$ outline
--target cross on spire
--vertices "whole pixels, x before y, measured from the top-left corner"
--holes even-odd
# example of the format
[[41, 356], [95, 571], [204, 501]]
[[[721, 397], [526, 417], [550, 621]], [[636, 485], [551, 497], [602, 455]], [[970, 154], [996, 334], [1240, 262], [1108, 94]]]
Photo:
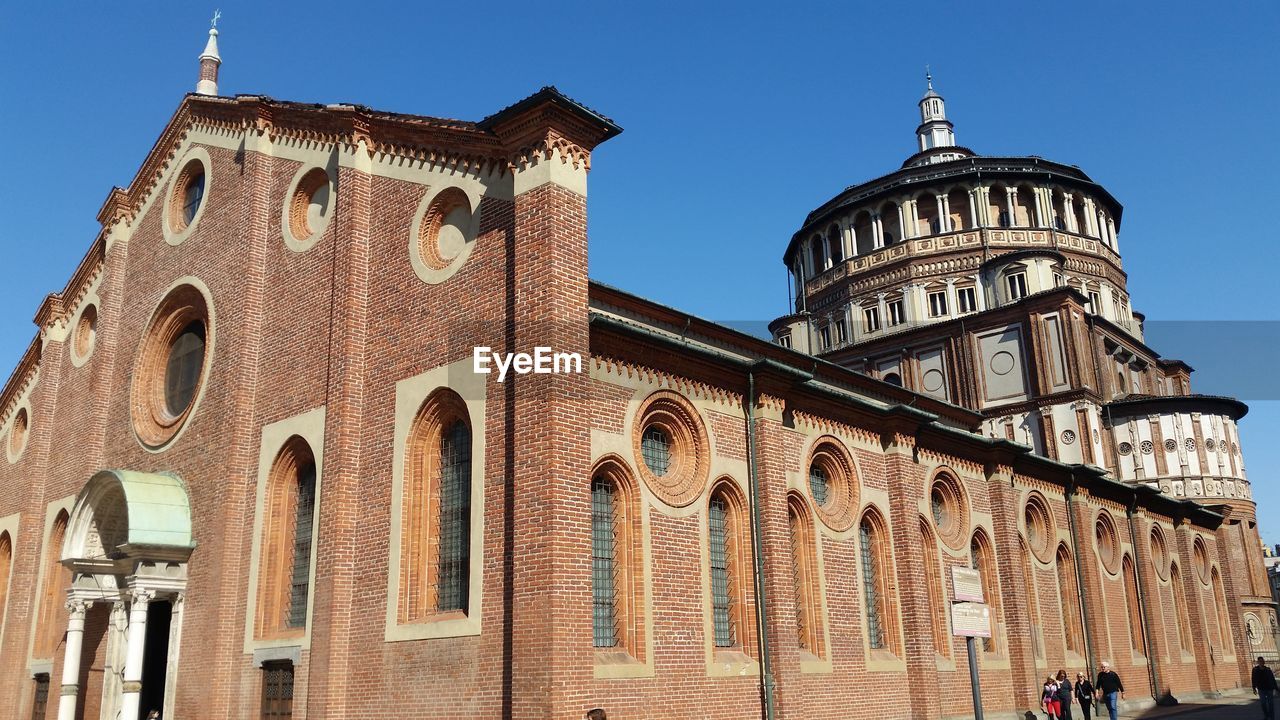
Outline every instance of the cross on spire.
[[930, 66], [926, 63], [926, 71], [927, 89], [932, 91], [932, 78], [930, 70]]
[[216, 29], [218, 21], [221, 17], [220, 9], [215, 9], [211, 22], [211, 27]]

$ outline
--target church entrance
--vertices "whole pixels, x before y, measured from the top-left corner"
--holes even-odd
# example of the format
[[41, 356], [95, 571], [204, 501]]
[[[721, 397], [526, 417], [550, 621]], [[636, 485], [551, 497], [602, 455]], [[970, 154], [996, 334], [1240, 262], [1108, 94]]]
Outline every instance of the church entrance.
[[173, 613], [172, 603], [167, 600], [155, 600], [148, 604], [145, 646], [138, 720], [145, 720], [151, 710], [163, 710], [169, 652], [170, 627]]

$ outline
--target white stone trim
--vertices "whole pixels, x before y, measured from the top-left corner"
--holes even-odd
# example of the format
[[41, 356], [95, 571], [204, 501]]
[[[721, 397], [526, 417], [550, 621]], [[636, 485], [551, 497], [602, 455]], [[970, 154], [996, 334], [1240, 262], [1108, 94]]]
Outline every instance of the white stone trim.
[[[319, 407], [291, 417], [263, 426], [259, 454], [254, 517], [244, 635], [244, 652], [249, 655], [262, 648], [294, 646], [309, 650], [315, 601], [317, 556], [321, 540], [320, 529], [321, 512], [325, 504], [323, 498], [325, 421], [326, 408]], [[271, 472], [276, 460], [287, 441], [295, 435], [306, 442], [313, 455], [316, 470], [315, 503], [312, 522], [311, 556], [309, 562], [310, 581], [308, 589], [307, 616], [302, 635], [268, 639], [255, 638], [257, 604], [259, 592], [259, 572], [262, 550], [262, 535], [265, 522], [265, 503]]]
[[0, 605], [0, 647], [3, 647], [8, 611], [12, 597], [14, 568], [16, 564], [18, 552], [18, 535], [21, 513], [15, 513], [0, 519], [0, 534], [9, 533], [11, 553], [7, 587], [0, 588], [0, 594], [5, 598], [5, 602]]
[[[304, 162], [295, 173], [284, 196], [281, 200], [281, 229], [283, 240], [287, 248], [296, 253], [306, 252], [317, 244], [329, 226], [337, 206], [337, 153], [328, 154], [327, 162], [321, 164], [314, 162]], [[293, 199], [303, 178], [312, 171], [318, 169], [324, 171], [328, 180], [328, 202], [318, 227], [312, 228], [312, 232], [308, 237], [300, 238], [294, 235], [291, 219]]]
[[[163, 186], [165, 191], [157, 198], [161, 200], [163, 216], [160, 221], [165, 242], [172, 246], [179, 246], [194, 232], [209, 204], [208, 199], [213, 180], [211, 159], [207, 151], [201, 146], [190, 146], [179, 161], [171, 166], [168, 179]], [[173, 204], [168, 201], [178, 189], [174, 186], [181, 175], [181, 171], [192, 161], [199, 161], [202, 165], [204, 180], [202, 199], [191, 221], [180, 231], [173, 231], [173, 219], [169, 216]]]
[[[384, 640], [388, 642], [480, 635], [485, 561], [484, 504], [486, 449], [486, 399], [488, 375], [474, 373], [472, 358], [469, 354], [464, 358], [397, 382], [394, 424], [391, 515]], [[410, 623], [399, 623], [401, 540], [403, 522], [408, 440], [419, 410], [428, 397], [439, 388], [449, 388], [461, 397], [468, 411], [472, 436], [470, 559], [468, 606], [466, 617]]]
[[[39, 672], [50, 672], [46, 670], [40, 670], [37, 666], [43, 667], [42, 660], [52, 666], [53, 658], [35, 658], [34, 651], [37, 637], [40, 631], [39, 625], [41, 600], [44, 594], [44, 587], [47, 580], [46, 573], [50, 551], [57, 552], [61, 559], [61, 547], [54, 549], [49, 547], [52, 528], [58, 513], [65, 510], [69, 519], [77, 495], [71, 495], [49, 502], [46, 508], [42, 536], [40, 557], [38, 563], [35, 600], [30, 606], [32, 610], [29, 620], [28, 648], [27, 653], [29, 667], [33, 676]], [[52, 690], [54, 679], [51, 677], [50, 684]]]
[[[479, 231], [481, 216], [481, 204], [484, 189], [474, 182], [454, 182], [447, 184], [443, 183], [430, 186], [415, 210], [411, 224], [408, 240], [408, 252], [411, 265], [415, 273], [423, 282], [434, 285], [442, 283], [454, 275], [467, 261], [479, 239]], [[421, 256], [419, 239], [423, 221], [433, 201], [443, 192], [452, 188], [457, 188], [465, 194], [471, 209], [471, 219], [466, 234], [466, 240], [461, 251], [443, 268], [432, 268]]]

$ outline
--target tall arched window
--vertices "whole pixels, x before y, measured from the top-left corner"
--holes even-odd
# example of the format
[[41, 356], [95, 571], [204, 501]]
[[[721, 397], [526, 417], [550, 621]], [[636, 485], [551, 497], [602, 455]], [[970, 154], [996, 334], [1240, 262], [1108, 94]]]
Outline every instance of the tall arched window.
[[871, 511], [864, 516], [859, 526], [859, 554], [862, 573], [864, 604], [866, 619], [867, 644], [870, 649], [898, 654], [896, 607], [894, 601], [894, 588], [890, 578], [892, 565], [889, 558], [889, 551], [884, 524], [877, 513]]
[[53, 658], [68, 625], [65, 606], [66, 592], [70, 584], [70, 571], [60, 563], [63, 542], [69, 517], [65, 510], [58, 513], [50, 530], [48, 543], [45, 549], [45, 567], [34, 653], [36, 658]]
[[929, 522], [921, 517], [920, 522], [920, 534], [925, 576], [924, 580], [928, 594], [928, 610], [934, 647], [936, 652], [945, 657], [949, 657], [951, 652], [951, 637], [948, 631], [946, 619], [950, 609], [946, 599], [939, 559], [939, 549]]
[[469, 612], [471, 560], [472, 432], [468, 410], [460, 396], [447, 388], [433, 392], [422, 405], [411, 429], [406, 446], [406, 472], [400, 588], [399, 619], [401, 623], [420, 622], [439, 615]]
[[812, 656], [820, 658], [825, 656], [825, 638], [823, 624], [821, 598], [822, 588], [818, 574], [814, 525], [803, 500], [792, 494], [788, 499], [788, 516], [791, 544], [796, 611], [797, 638], [800, 649]]
[[1215, 605], [1215, 614], [1217, 618], [1218, 630], [1221, 641], [1222, 650], [1224, 654], [1229, 653], [1234, 654], [1233, 640], [1230, 625], [1230, 611], [1227, 603], [1222, 581], [1217, 566], [1211, 570], [1211, 580]]
[[954, 231], [973, 229], [972, 213], [969, 192], [964, 188], [955, 188], [947, 196], [950, 211], [949, 228]]
[[984, 597], [990, 609], [991, 623], [991, 637], [983, 639], [983, 651], [987, 653], [997, 653], [1000, 647], [998, 640], [1002, 614], [994, 560], [989, 542], [984, 532], [978, 531], [972, 536], [970, 548], [971, 552], [971, 566], [980, 573]]
[[[0, 628], [3, 628], [7, 612], [8, 589], [12, 568], [12, 541], [8, 532], [0, 532]], [[4, 636], [0, 636], [1, 641]]]
[[1020, 227], [1033, 227], [1037, 225], [1037, 218], [1035, 208], [1035, 189], [1028, 185], [1022, 185], [1017, 188], [1016, 201], [1014, 208], [1015, 216], [1015, 224]]
[[594, 647], [601, 649], [625, 653], [636, 659], [641, 657], [641, 635], [643, 627], [638, 609], [643, 606], [640, 582], [640, 540], [637, 514], [634, 508], [634, 490], [629, 478], [619, 463], [609, 462], [597, 468], [591, 484], [592, 530], [593, 628]]
[[1178, 565], [1175, 561], [1170, 566], [1170, 583], [1172, 588], [1179, 648], [1184, 651], [1190, 651], [1192, 639], [1189, 619], [1187, 611], [1186, 597]]
[[[1039, 599], [1035, 586], [1033, 559], [1029, 546], [1020, 535], [1018, 541], [1021, 564], [1023, 588], [1026, 594], [1031, 631], [1033, 654], [1037, 657], [1043, 658], [1045, 653], [1044, 648], [1042, 624], [1040, 618]], [[1031, 525], [1027, 528], [1031, 531]]]
[[1134, 652], [1145, 654], [1142, 639], [1141, 619], [1136, 577], [1134, 565], [1130, 556], [1125, 554], [1122, 561], [1122, 574], [1126, 599], [1126, 606], [1129, 629], [1129, 636], [1131, 647]]
[[1056, 554], [1055, 566], [1058, 583], [1062, 615], [1062, 624], [1064, 635], [1064, 643], [1067, 650], [1079, 654], [1083, 654], [1083, 633], [1080, 612], [1080, 595], [1071, 554], [1065, 544], [1059, 544]]
[[745, 500], [732, 482], [725, 479], [716, 484], [708, 500], [708, 540], [711, 595], [711, 611], [713, 646], [720, 650], [734, 650], [749, 654], [753, 649], [752, 615], [749, 611], [751, 559]]
[[306, 627], [311, 580], [311, 566], [316, 503], [316, 463], [310, 446], [298, 435], [286, 441], [271, 469], [266, 491], [257, 615], [258, 636], [265, 638], [301, 635]]

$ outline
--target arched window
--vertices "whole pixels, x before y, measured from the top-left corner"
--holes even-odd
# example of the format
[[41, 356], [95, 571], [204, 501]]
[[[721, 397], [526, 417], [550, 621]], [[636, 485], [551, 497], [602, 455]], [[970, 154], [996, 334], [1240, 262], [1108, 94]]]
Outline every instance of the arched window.
[[884, 525], [878, 514], [873, 511], [864, 516], [859, 526], [859, 553], [862, 575], [868, 649], [898, 654], [896, 609], [894, 601], [894, 588], [890, 578], [892, 569]]
[[1080, 595], [1071, 554], [1065, 544], [1059, 544], [1056, 554], [1055, 563], [1061, 606], [1064, 643], [1067, 650], [1079, 654], [1083, 654], [1083, 633], [1080, 612]]
[[407, 442], [405, 521], [406, 534], [402, 547], [399, 617], [401, 623], [424, 621], [435, 615], [452, 613], [467, 614], [470, 610], [472, 459], [472, 433], [469, 413], [463, 400], [451, 390], [441, 388], [428, 397], [416, 417]]
[[875, 248], [872, 215], [868, 212], [864, 211], [857, 214], [854, 219], [853, 225], [856, 253], [860, 255], [866, 254], [872, 252]]
[[1176, 616], [1179, 648], [1184, 651], [1190, 651], [1192, 639], [1189, 618], [1187, 612], [1187, 608], [1185, 592], [1177, 563], [1170, 564], [1170, 583], [1172, 587], [1174, 607]]
[[1222, 652], [1234, 654], [1233, 640], [1230, 625], [1230, 610], [1226, 600], [1223, 584], [1217, 566], [1211, 570], [1211, 580], [1215, 605], [1215, 614], [1217, 618], [1218, 630], [1221, 642]]
[[1035, 585], [1033, 558], [1027, 542], [1020, 535], [1018, 541], [1021, 564], [1023, 589], [1026, 594], [1033, 650], [1033, 655], [1040, 658], [1044, 657], [1043, 629], [1040, 617], [1039, 600]]
[[827, 234], [827, 255], [831, 260], [833, 266], [842, 261], [844, 255], [842, 238], [839, 226], [833, 223], [828, 229]]
[[954, 231], [973, 229], [972, 214], [969, 192], [963, 188], [955, 188], [948, 195], [948, 201], [950, 213], [950, 229]]
[[1075, 232], [1082, 235], [1090, 236], [1094, 234], [1090, 232], [1091, 223], [1089, 222], [1085, 199], [1082, 195], [1074, 194], [1072, 200], [1072, 209], [1074, 217]]
[[796, 625], [798, 645], [802, 651], [820, 659], [825, 656], [825, 648], [821, 598], [822, 588], [818, 574], [814, 525], [803, 500], [792, 494], [788, 499], [788, 516], [791, 544], [796, 611]]
[[1018, 186], [1014, 208], [1015, 216], [1015, 224], [1020, 227], [1033, 227], [1038, 225], [1035, 207], [1035, 189], [1028, 185]]
[[746, 515], [746, 504], [741, 494], [728, 479], [717, 482], [708, 500], [708, 540], [711, 595], [711, 611], [713, 646], [720, 650], [733, 650], [748, 654], [753, 650], [752, 616], [748, 609], [750, 594], [750, 546]]
[[1000, 645], [997, 640], [999, 636], [998, 628], [1002, 619], [1001, 605], [994, 561], [989, 541], [981, 530], [972, 535], [970, 547], [972, 568], [980, 573], [984, 597], [990, 609], [991, 621], [991, 637], [983, 639], [983, 651], [987, 653], [995, 653], [999, 651]]
[[638, 608], [643, 607], [640, 581], [640, 538], [634, 502], [635, 495], [631, 481], [619, 463], [607, 462], [596, 470], [591, 485], [592, 529], [593, 633], [595, 647], [626, 653], [634, 658], [640, 658], [642, 649], [640, 640], [643, 629]]
[[1009, 212], [1007, 192], [1003, 186], [996, 185], [989, 188], [987, 192], [988, 203], [987, 212], [989, 223], [994, 226], [1003, 227], [1010, 227], [1012, 219]]
[[60, 562], [63, 543], [69, 518], [65, 510], [58, 513], [50, 530], [45, 552], [45, 566], [34, 652], [36, 658], [53, 658], [67, 628], [67, 618], [65, 606], [66, 592], [70, 584], [70, 572]]
[[813, 267], [813, 274], [815, 277], [827, 269], [827, 262], [825, 244], [821, 235], [816, 235], [811, 238], [810, 244]]
[[938, 211], [937, 196], [926, 193], [920, 195], [915, 199], [918, 222], [916, 236], [923, 236], [939, 234], [942, 230]]
[[315, 520], [317, 471], [313, 451], [302, 437], [292, 436], [284, 445], [271, 468], [266, 491], [257, 613], [257, 637], [264, 638], [301, 635], [306, 627], [311, 580], [311, 564]]
[[1122, 561], [1122, 575], [1126, 599], [1126, 605], [1130, 644], [1133, 651], [1145, 655], [1142, 639], [1141, 617], [1135, 570], [1133, 562], [1129, 555], [1125, 554]]
[[946, 619], [950, 609], [946, 599], [939, 559], [939, 550], [929, 522], [921, 517], [920, 522], [920, 534], [925, 576], [924, 580], [928, 594], [928, 612], [931, 624], [932, 637], [935, 651], [945, 657], [949, 657], [951, 652], [951, 637], [948, 631]]
[[899, 212], [897, 204], [892, 202], [886, 202], [879, 208], [884, 245], [888, 246], [903, 241], [904, 234], [899, 221]]
[[[0, 532], [0, 628], [3, 628], [5, 618], [7, 614], [7, 605], [9, 584], [12, 568], [12, 541], [8, 532]], [[0, 635], [0, 640], [4, 639]]]

